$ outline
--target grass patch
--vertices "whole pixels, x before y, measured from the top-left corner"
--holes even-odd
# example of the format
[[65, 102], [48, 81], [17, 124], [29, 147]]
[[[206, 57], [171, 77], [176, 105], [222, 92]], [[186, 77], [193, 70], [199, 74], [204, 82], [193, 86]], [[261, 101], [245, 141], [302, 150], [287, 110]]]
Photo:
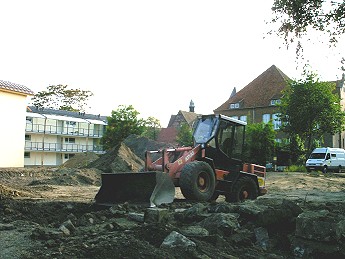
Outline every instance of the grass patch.
[[303, 165], [292, 165], [287, 167], [283, 170], [286, 172], [307, 172], [306, 167]]

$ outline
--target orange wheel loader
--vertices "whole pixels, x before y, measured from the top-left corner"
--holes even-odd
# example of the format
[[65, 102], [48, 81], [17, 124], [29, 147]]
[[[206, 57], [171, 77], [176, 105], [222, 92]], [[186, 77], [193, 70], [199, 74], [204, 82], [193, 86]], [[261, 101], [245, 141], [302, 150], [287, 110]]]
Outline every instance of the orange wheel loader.
[[[220, 114], [212, 114], [199, 116], [193, 126], [193, 137], [194, 145], [190, 147], [181, 147], [145, 152], [145, 170], [141, 172], [115, 173], [102, 173], [101, 178], [102, 185], [95, 197], [96, 204], [109, 205], [125, 202], [146, 202], [153, 206], [173, 202], [175, 197], [175, 187], [179, 187], [183, 195], [187, 200], [200, 201], [208, 201], [217, 199], [219, 195], [224, 195], [226, 200], [230, 202], [239, 202], [248, 199], [254, 199], [267, 192], [265, 187], [266, 167], [242, 162], [242, 153], [244, 144], [246, 123]], [[159, 154], [159, 158], [153, 162], [152, 154]]]

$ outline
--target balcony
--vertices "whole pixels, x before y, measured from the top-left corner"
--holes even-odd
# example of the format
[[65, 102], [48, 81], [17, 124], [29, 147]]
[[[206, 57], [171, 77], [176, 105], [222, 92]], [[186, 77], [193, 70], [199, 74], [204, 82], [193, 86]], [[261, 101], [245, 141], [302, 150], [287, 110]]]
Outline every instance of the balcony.
[[48, 143], [38, 142], [34, 142], [26, 141], [25, 146], [25, 151], [51, 152], [66, 153], [73, 153], [90, 152], [94, 152], [99, 154], [103, 154], [106, 152], [104, 151], [103, 150], [103, 146], [99, 145], [92, 145], [68, 144]]
[[69, 126], [61, 127], [48, 125], [44, 126], [43, 124], [38, 124], [26, 123], [26, 132], [29, 133], [34, 133], [55, 135], [72, 136], [88, 137], [95, 138], [100, 138], [104, 135], [104, 130], [102, 129], [97, 130], [95, 129], [88, 129], [72, 127], [73, 126], [67, 127]]

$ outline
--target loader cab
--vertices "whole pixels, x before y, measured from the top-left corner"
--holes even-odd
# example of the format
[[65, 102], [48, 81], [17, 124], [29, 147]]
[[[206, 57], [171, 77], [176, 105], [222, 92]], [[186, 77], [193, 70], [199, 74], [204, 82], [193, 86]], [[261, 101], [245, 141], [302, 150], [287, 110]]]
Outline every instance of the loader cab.
[[217, 129], [218, 119], [217, 117], [208, 115], [206, 116], [207, 115], [199, 117], [199, 118], [195, 126], [193, 136], [195, 144], [195, 145], [200, 144], [206, 144], [212, 140], [213, 140]]
[[212, 159], [214, 164], [215, 168], [228, 171], [238, 167], [242, 168], [242, 157], [244, 142], [245, 127], [246, 123], [223, 115], [216, 115], [205, 115], [200, 118], [194, 130], [194, 139], [196, 144], [201, 144], [205, 147], [206, 157]]

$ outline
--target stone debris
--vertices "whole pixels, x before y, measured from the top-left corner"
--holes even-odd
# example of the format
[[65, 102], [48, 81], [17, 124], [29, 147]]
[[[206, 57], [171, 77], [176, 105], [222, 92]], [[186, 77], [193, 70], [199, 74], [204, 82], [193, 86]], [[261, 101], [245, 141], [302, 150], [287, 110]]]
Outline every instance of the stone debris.
[[[216, 202], [195, 202], [179, 199], [170, 204], [164, 204], [151, 208], [141, 204], [122, 203], [111, 206], [96, 206], [93, 200], [72, 198], [80, 196], [86, 190], [100, 186], [100, 174], [104, 172], [141, 171], [143, 166], [142, 156], [145, 145], [153, 151], [165, 147], [132, 135], [128, 140], [101, 156], [95, 156], [87, 154], [76, 156], [63, 166], [55, 168], [0, 169], [0, 258], [127, 258], [154, 258], [181, 259], [236, 258], [345, 258], [345, 231], [344, 174], [331, 174], [320, 177], [309, 187], [306, 180], [313, 180], [309, 174], [290, 174], [272, 172], [267, 181], [269, 193], [253, 201], [246, 201], [242, 203], [227, 203], [219, 197]], [[58, 199], [53, 195], [63, 193]], [[301, 184], [293, 179], [300, 179]], [[67, 190], [71, 190], [68, 197]]]

